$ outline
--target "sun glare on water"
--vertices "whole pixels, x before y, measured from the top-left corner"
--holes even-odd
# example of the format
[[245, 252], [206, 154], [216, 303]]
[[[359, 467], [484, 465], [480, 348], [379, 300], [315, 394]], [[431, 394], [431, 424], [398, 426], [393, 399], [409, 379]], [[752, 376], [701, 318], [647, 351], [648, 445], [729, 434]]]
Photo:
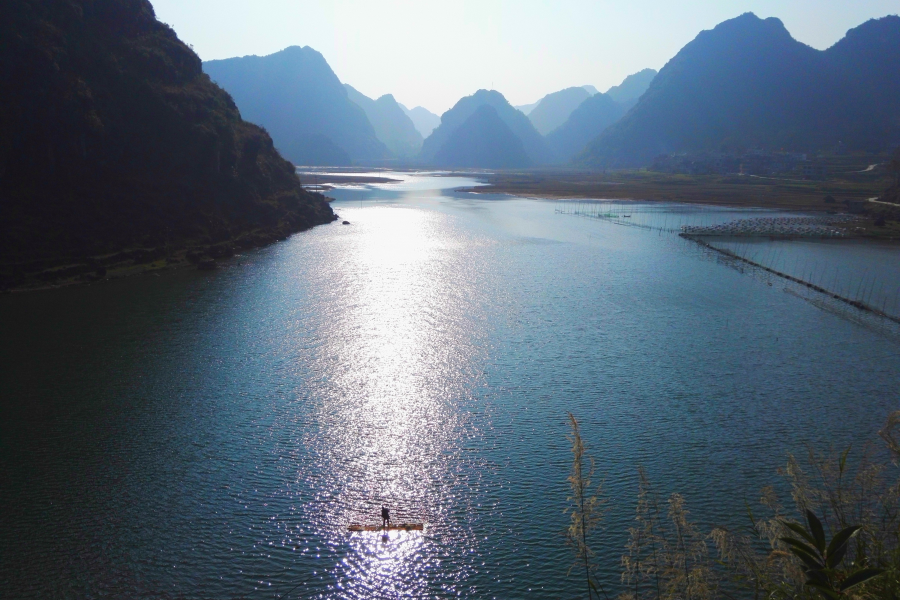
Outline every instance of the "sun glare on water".
[[[339, 566], [338, 585], [349, 597], [363, 597], [374, 592], [401, 595], [425, 589], [429, 565], [441, 562], [441, 552], [434, 550], [430, 530], [447, 526], [456, 502], [452, 485], [456, 448], [451, 446], [462, 424], [457, 405], [471, 381], [472, 328], [467, 309], [467, 274], [456, 265], [453, 238], [438, 230], [439, 214], [400, 207], [381, 206], [341, 212], [353, 223], [340, 232], [346, 247], [342, 287], [339, 334], [328, 342], [330, 380], [319, 413], [319, 434], [308, 443], [317, 448], [327, 476], [336, 480], [319, 483], [318, 489], [336, 490], [321, 506], [323, 526], [332, 530], [335, 544], [348, 544], [346, 554]], [[393, 522], [427, 522], [425, 532], [346, 532], [349, 523], [380, 524], [380, 506], [388, 506]]]

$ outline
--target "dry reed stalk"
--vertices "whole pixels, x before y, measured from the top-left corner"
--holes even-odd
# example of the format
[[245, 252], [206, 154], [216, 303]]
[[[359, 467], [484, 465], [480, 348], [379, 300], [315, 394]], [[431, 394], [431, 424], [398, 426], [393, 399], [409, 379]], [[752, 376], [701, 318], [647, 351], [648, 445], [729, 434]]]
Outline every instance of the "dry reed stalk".
[[[662, 514], [659, 499], [643, 468], [639, 468], [639, 486], [634, 525], [628, 529], [629, 539], [621, 560], [623, 589], [617, 600], [714, 600], [719, 597], [761, 600], [817, 600], [833, 598], [844, 600], [900, 600], [900, 410], [890, 415], [885, 426], [878, 432], [891, 455], [891, 461], [878, 460], [870, 449], [854, 454], [851, 449], [826, 455], [809, 450], [804, 461], [790, 454], [785, 467], [778, 472], [788, 481], [797, 514], [814, 513], [807, 521], [822, 521], [820, 532], [832, 540], [841, 530], [859, 530], [848, 539], [846, 555], [842, 552], [826, 573], [832, 591], [823, 591], [809, 585], [810, 569], [791, 548], [791, 538], [804, 524], [791, 518], [772, 486], [764, 487], [758, 500], [766, 516], [757, 517], [748, 505], [749, 526], [740, 531], [718, 526], [705, 536], [690, 519], [684, 498], [678, 493], [669, 497], [667, 514]], [[567, 531], [569, 542], [576, 550], [577, 559], [572, 568], [584, 566], [589, 598], [600, 589], [594, 582], [594, 554], [587, 543], [589, 531], [600, 523], [602, 501], [588, 493], [595, 466], [586, 456], [577, 421], [569, 415], [574, 466], [569, 481], [572, 491], [571, 523]], [[708, 550], [710, 541], [717, 551], [718, 560], [713, 561]], [[856, 577], [865, 571], [871, 571], [864, 579]], [[724, 577], [731, 581], [730, 586], [721, 584]]]
[[[883, 574], [843, 593], [837, 597], [858, 600], [869, 599], [900, 600], [900, 472], [897, 468], [900, 457], [900, 446], [896, 441], [896, 431], [900, 426], [900, 411], [892, 414], [879, 434], [886, 443], [894, 464], [873, 459], [873, 451], [866, 449], [856, 458], [851, 449], [825, 456], [810, 450], [804, 462], [791, 455], [780, 473], [790, 483], [792, 499], [800, 515], [808, 510], [820, 516], [826, 529], [834, 533], [852, 526], [860, 526], [836, 576], [868, 568], [885, 569]], [[801, 524], [788, 519], [772, 488], [765, 488], [761, 503], [770, 516], [759, 520], [750, 514], [754, 536], [733, 533], [721, 528], [713, 534], [720, 558], [734, 581], [754, 586], [755, 598], [788, 599], [818, 599], [828, 596], [805, 584], [807, 577], [803, 564], [791, 553], [781, 539], [792, 536], [787, 524]], [[766, 548], [760, 548], [760, 540], [766, 542]]]
[[662, 518], [658, 499], [643, 468], [639, 468], [640, 482], [636, 515], [637, 526], [629, 528], [630, 537], [626, 547], [627, 552], [622, 558], [622, 581], [629, 589], [618, 596], [620, 600], [712, 600], [718, 596], [718, 578], [709, 555], [707, 538], [690, 519], [684, 498], [679, 493], [669, 497], [666, 519]]
[[[591, 480], [594, 475], [595, 467], [593, 459], [586, 456], [578, 422], [570, 412], [568, 416], [571, 434], [566, 437], [572, 444], [573, 461], [572, 474], [567, 478], [573, 493], [568, 498], [571, 506], [565, 510], [570, 516], [570, 524], [566, 531], [567, 541], [576, 553], [576, 559], [569, 571], [583, 566], [589, 600], [593, 598], [595, 593], [599, 597], [601, 593], [608, 599], [605, 589], [595, 578], [597, 566], [594, 561], [595, 553], [589, 545], [589, 537], [591, 532], [600, 526], [606, 502], [602, 497], [602, 483], [596, 487], [596, 491], [591, 492]], [[588, 466], [585, 470], [585, 460]]]
[[625, 548], [629, 552], [622, 557], [622, 582], [631, 589], [619, 596], [621, 599], [638, 600], [643, 597], [642, 586], [646, 585], [650, 590], [651, 598], [654, 591], [656, 598], [662, 598], [662, 589], [660, 573], [659, 549], [663, 547], [662, 528], [660, 523], [658, 498], [643, 467], [639, 467], [639, 488], [635, 519], [638, 525], [629, 529], [629, 541]]

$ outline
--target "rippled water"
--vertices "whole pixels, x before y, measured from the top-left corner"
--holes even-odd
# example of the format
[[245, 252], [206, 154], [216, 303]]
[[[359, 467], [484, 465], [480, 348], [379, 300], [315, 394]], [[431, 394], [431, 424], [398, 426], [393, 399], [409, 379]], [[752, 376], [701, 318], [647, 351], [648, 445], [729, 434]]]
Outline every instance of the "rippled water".
[[[0, 355], [3, 385], [0, 425], [0, 596], [14, 598], [409, 598], [575, 598], [580, 590], [564, 540], [567, 468], [566, 411], [581, 417], [586, 443], [605, 479], [612, 510], [598, 544], [606, 582], [613, 587], [634, 501], [636, 467], [642, 463], [662, 490], [684, 492], [694, 517], [703, 524], [735, 522], [791, 450], [870, 439], [888, 411], [899, 407], [900, 337], [889, 327], [848, 318], [736, 267], [679, 237], [555, 212], [556, 203], [450, 192], [465, 179], [404, 175], [404, 184], [336, 190], [336, 210], [352, 225], [331, 224], [233, 259], [217, 272], [180, 271], [78, 288], [0, 298]], [[348, 534], [350, 521], [375, 521], [384, 502], [396, 520], [427, 521], [425, 533]], [[848, 247], [841, 260], [871, 261], [869, 251]]]
[[756, 239], [728, 239], [714, 240], [710, 238], [714, 245], [731, 251], [754, 262], [812, 283], [851, 300], [860, 301], [887, 314], [900, 317], [900, 248], [896, 244], [851, 240], [834, 241], [810, 240], [775, 241]]

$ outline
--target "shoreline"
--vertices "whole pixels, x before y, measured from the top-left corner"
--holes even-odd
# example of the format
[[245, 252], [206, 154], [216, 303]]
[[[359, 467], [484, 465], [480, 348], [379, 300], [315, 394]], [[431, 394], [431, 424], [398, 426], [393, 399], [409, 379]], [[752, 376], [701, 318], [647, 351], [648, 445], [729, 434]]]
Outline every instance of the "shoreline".
[[[259, 249], [287, 239], [296, 234], [311, 230], [316, 227], [337, 222], [339, 217], [333, 213], [333, 219], [297, 229], [289, 228], [277, 228], [271, 231], [257, 230], [243, 233], [233, 239], [213, 244], [206, 242], [197, 243], [185, 242], [181, 245], [161, 248], [131, 248], [96, 256], [82, 258], [50, 259], [31, 262], [45, 266], [19, 276], [19, 282], [8, 285], [0, 285], [0, 294], [17, 294], [45, 291], [117, 280], [130, 277], [173, 270], [193, 268], [199, 271], [213, 271], [218, 269], [218, 261], [231, 258], [243, 251]], [[28, 263], [10, 263], [0, 267], [15, 272], [16, 268]]]
[[[900, 207], [878, 200], [888, 187], [881, 177], [868, 177], [857, 180], [827, 180], [815, 181], [769, 178], [756, 178], [740, 175], [676, 175], [643, 171], [597, 172], [556, 170], [538, 171], [528, 171], [469, 174], [484, 185], [457, 189], [461, 192], [475, 194], [504, 194], [517, 197], [548, 200], [597, 201], [611, 200], [625, 202], [670, 203], [749, 209], [764, 209], [819, 214], [851, 214], [860, 218], [859, 229], [850, 237], [895, 242], [900, 241]], [[879, 218], [885, 218], [885, 225], [874, 225]]]
[[[666, 201], [766, 208], [803, 208], [808, 210], [827, 211], [841, 205], [847, 200], [861, 202], [881, 196], [892, 182], [883, 176], [855, 174], [851, 177], [816, 180], [752, 176], [739, 174], [699, 175], [673, 174], [643, 170], [597, 171], [559, 169], [532, 170], [468, 173], [487, 185], [480, 191], [530, 195], [552, 199], [574, 198], [591, 199]], [[837, 200], [829, 205], [823, 200], [830, 195]]]

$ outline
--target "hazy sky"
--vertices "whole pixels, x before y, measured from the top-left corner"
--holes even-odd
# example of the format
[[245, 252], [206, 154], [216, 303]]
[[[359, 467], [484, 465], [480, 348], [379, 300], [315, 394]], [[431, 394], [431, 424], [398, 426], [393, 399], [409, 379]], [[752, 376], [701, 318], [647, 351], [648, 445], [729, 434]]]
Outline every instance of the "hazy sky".
[[421, 105], [440, 115], [460, 98], [484, 87], [500, 90], [512, 104], [527, 104], [561, 88], [591, 84], [604, 91], [627, 75], [648, 67], [659, 69], [700, 31], [750, 10], [761, 17], [779, 17], [796, 39], [821, 50], [833, 44], [848, 30], [870, 18], [900, 13], [900, 0], [554, 0], [329, 0], [152, 0], [159, 19], [167, 23], [206, 60], [248, 55], [267, 55], [291, 45], [310, 46], [321, 52], [340, 79], [373, 98], [389, 92], [409, 107]]

